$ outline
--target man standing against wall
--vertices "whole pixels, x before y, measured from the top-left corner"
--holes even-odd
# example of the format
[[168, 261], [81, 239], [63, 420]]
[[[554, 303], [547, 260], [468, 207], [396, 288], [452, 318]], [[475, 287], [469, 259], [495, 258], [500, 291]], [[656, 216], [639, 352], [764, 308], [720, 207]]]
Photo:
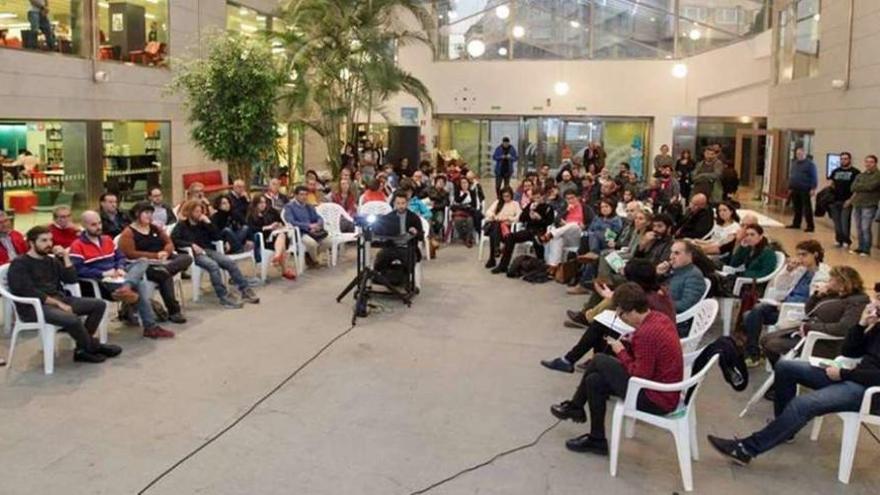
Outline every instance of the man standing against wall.
[[818, 184], [817, 169], [813, 161], [807, 158], [804, 148], [799, 146], [795, 151], [795, 159], [790, 166], [789, 191], [794, 213], [792, 224], [785, 227], [792, 229], [800, 229], [803, 216], [806, 220], [806, 233], [815, 231], [812, 203], [812, 197], [815, 193]]
[[834, 196], [834, 202], [829, 205], [829, 212], [835, 228], [835, 239], [837, 247], [850, 247], [852, 243], [851, 230], [852, 205], [845, 205], [852, 195], [851, 187], [860, 171], [852, 165], [852, 158], [850, 152], [841, 152], [840, 157], [840, 167], [832, 173], [831, 179]]
[[516, 149], [511, 145], [509, 137], [504, 136], [501, 145], [496, 148], [493, 155], [493, 159], [496, 163], [494, 168], [496, 196], [500, 198], [500, 192], [502, 188], [510, 187], [510, 180], [513, 173], [515, 162], [519, 161]]

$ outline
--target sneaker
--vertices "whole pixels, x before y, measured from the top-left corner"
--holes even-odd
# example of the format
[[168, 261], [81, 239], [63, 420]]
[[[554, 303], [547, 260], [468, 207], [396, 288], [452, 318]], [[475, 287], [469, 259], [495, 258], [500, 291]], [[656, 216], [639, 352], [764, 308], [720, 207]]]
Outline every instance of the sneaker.
[[109, 344], [99, 344], [96, 350], [98, 354], [99, 354], [107, 358], [112, 358], [116, 357], [122, 353], [122, 349], [120, 346]]
[[484, 266], [488, 269], [493, 268], [496, 266], [496, 261], [494, 257], [490, 255], [489, 258]]
[[590, 293], [590, 290], [586, 288], [579, 284], [574, 286], [567, 289], [566, 293], [570, 295], [585, 295]]
[[753, 457], [747, 452], [740, 441], [736, 439], [731, 440], [708, 435], [707, 438], [711, 446], [722, 455], [740, 465], [744, 466], [748, 464]]
[[170, 322], [178, 324], [183, 324], [187, 322], [187, 319], [180, 313], [175, 313], [173, 314], [169, 314], [168, 319]]
[[572, 404], [571, 401], [565, 401], [561, 403], [551, 406], [551, 414], [557, 418], [562, 420], [566, 420], [570, 419], [577, 423], [582, 423], [586, 422], [586, 414], [585, 410]]
[[144, 337], [155, 339], [164, 338], [172, 338], [175, 336], [174, 332], [165, 329], [157, 325], [148, 329], [144, 329], [143, 333]]
[[809, 233], [811, 233], [815, 231], [815, 227], [806, 227], [808, 228], [804, 229], [804, 232]]
[[871, 255], [867, 252], [859, 252], [859, 256], [862, 257], [868, 257]]
[[220, 305], [227, 309], [239, 309], [243, 307], [243, 304], [232, 299], [227, 296], [219, 298]]
[[568, 373], [574, 373], [574, 366], [563, 358], [562, 357], [558, 357], [552, 360], [542, 360], [541, 364], [545, 367], [552, 370]]
[[776, 398], [776, 396], [775, 387], [771, 387], [764, 393], [763, 398], [768, 401], [775, 402]]
[[97, 363], [101, 363], [107, 360], [105, 356], [96, 352], [89, 352], [85, 350], [78, 349], [74, 353], [74, 362]]
[[748, 368], [755, 368], [763, 365], [764, 361], [763, 357], [759, 356], [747, 356], [745, 359], [745, 363]]
[[247, 281], [249, 287], [255, 287], [260, 286], [262, 285], [262, 281], [260, 278], [256, 277], [251, 277], [253, 278], [248, 278]]
[[491, 270], [491, 273], [494, 274], [506, 273], [508, 269], [508, 267], [503, 265], [498, 265]]
[[255, 293], [253, 289], [248, 288], [243, 291], [241, 295], [243, 301], [248, 303], [255, 304], [259, 304], [260, 300]]
[[585, 327], [589, 326], [589, 322], [586, 318], [583, 312], [575, 311], [571, 310], [567, 310], [566, 313], [568, 319], [574, 323], [581, 325]]
[[113, 300], [129, 304], [134, 304], [138, 302], [139, 298], [139, 294], [133, 290], [127, 285], [123, 285], [114, 291], [111, 296]]
[[602, 439], [593, 438], [590, 434], [585, 434], [578, 437], [567, 440], [565, 444], [567, 449], [575, 452], [584, 453], [592, 453], [605, 456], [608, 456], [608, 444], [607, 439], [602, 438]]

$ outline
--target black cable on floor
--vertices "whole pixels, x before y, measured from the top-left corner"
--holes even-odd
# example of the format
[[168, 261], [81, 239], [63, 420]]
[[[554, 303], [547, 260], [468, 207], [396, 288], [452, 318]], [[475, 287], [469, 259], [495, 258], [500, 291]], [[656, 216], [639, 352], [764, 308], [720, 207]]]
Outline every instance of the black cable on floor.
[[525, 449], [533, 447], [538, 444], [545, 435], [561, 423], [562, 420], [558, 420], [541, 432], [533, 441], [499, 453], [495, 455], [488, 460], [467, 468], [417, 491], [412, 492], [408, 495], [421, 495], [430, 491], [465, 474], [476, 470], [491, 464], [501, 458]]
[[352, 331], [356, 327], [352, 326], [334, 337], [323, 346], [312, 356], [292, 372], [278, 384], [241, 414], [231, 423], [208, 439], [153, 479], [142, 489], [137, 494], [141, 495], [145, 493], [156, 484], [202, 450], [221, 437], [237, 425], [254, 411], [259, 406], [277, 392], [298, 374], [340, 339]]

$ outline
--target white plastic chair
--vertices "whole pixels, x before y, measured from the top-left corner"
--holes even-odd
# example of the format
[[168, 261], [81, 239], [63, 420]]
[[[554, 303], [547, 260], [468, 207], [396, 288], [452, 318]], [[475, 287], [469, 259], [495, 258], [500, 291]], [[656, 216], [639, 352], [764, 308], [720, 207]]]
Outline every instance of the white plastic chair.
[[341, 245], [343, 248], [346, 243], [352, 243], [357, 241], [357, 233], [343, 233], [340, 226], [341, 218], [344, 218], [353, 223], [353, 219], [348, 214], [343, 207], [335, 203], [321, 203], [315, 208], [318, 214], [324, 221], [325, 230], [329, 233], [332, 244], [331, 249], [331, 266], [336, 266]]
[[[822, 341], [838, 341], [843, 339], [843, 337], [834, 336], [820, 332], [813, 331], [808, 333], [806, 337], [802, 339], [787, 353], [780, 359], [792, 359], [809, 360], [813, 357], [814, 347], [817, 342]], [[759, 401], [771, 387], [775, 380], [775, 372], [771, 369], [769, 375], [763, 383], [750, 398], [739, 415], [740, 418], [744, 417], [750, 408]], [[800, 351], [800, 357], [797, 356]]]
[[358, 214], [366, 216], [371, 215], [381, 216], [390, 213], [392, 209], [391, 205], [382, 201], [369, 201], [358, 206]]
[[[734, 305], [740, 295], [742, 288], [747, 284], [752, 282], [752, 279], [744, 277], [738, 277], [735, 281], [733, 292], [734, 298], [720, 298], [723, 329], [723, 335], [728, 336], [730, 335], [733, 318]], [[775, 252], [776, 258], [776, 266], [770, 274], [764, 277], [755, 280], [757, 284], [762, 284], [767, 283], [776, 277], [781, 270], [784, 269], [786, 258], [784, 253], [778, 251]]]
[[430, 226], [430, 222], [425, 218], [420, 216], [423, 232], [423, 237], [422, 241], [424, 245], [425, 250], [425, 254], [424, 259], [432, 259], [431, 256], [430, 232], [431, 232]]
[[478, 261], [482, 261], [482, 259], [484, 248], [490, 241], [489, 236], [485, 234], [485, 227], [487, 222], [485, 218], [483, 218], [480, 226], [478, 234], [479, 238], [478, 243], [478, 248], [477, 252], [478, 256]]
[[777, 330], [779, 322], [792, 322], [801, 321], [805, 315], [805, 303], [782, 303], [779, 308], [779, 316], [776, 324], [766, 326], [766, 331], [769, 333]]
[[[178, 292], [177, 298], [182, 308], [185, 308], [185, 301], [182, 277], [181, 273], [179, 273], [174, 276], [173, 280], [175, 291]], [[92, 286], [93, 294], [96, 294], [96, 297], [100, 297], [100, 289], [96, 280], [86, 279], [80, 279], [80, 283], [88, 283]], [[148, 280], [145, 273], [144, 280], [150, 285], [151, 289], [150, 294], [152, 294], [158, 287], [156, 283]], [[118, 250], [119, 244], [119, 240], [122, 234], [118, 234], [113, 240], [115, 246]], [[171, 224], [172, 228], [177, 224]], [[169, 237], [171, 230], [168, 230]]]
[[680, 340], [682, 347], [682, 351], [687, 354], [696, 351], [701, 340], [710, 329], [714, 322], [717, 316], [719, 308], [719, 304], [717, 300], [713, 299], [704, 299], [695, 306], [688, 312], [692, 312], [692, 324], [688, 336]]
[[[689, 492], [693, 490], [691, 460], [699, 460], [696, 414], [696, 397], [701, 385], [708, 373], [720, 358], [716, 353], [699, 373], [681, 382], [669, 384], [655, 382], [635, 377], [630, 377], [625, 400], [616, 399], [612, 419], [612, 429], [610, 447], [610, 474], [616, 476], [618, 463], [621, 435], [626, 420], [627, 438], [633, 438], [635, 422], [638, 420], [671, 432], [675, 442], [684, 488]], [[637, 399], [641, 390], [649, 390], [665, 392], [680, 392], [682, 397], [679, 407], [671, 413], [663, 416], [651, 414], [637, 409]], [[686, 392], [693, 388], [689, 397]]]
[[[880, 386], [866, 388], [859, 412], [841, 412], [836, 415], [842, 420], [841, 445], [838, 473], [838, 480], [845, 485], [849, 483], [860, 432], [860, 427], [862, 423], [876, 426], [880, 426], [880, 414], [872, 414], [871, 409], [873, 397], [880, 393]], [[814, 418], [810, 439], [814, 441], [818, 440], [821, 429], [823, 417]]]
[[[255, 250], [259, 248], [261, 256], [259, 264], [260, 279], [263, 283], [267, 282], [269, 266], [271, 265], [272, 259], [276, 254], [274, 250], [265, 247], [265, 235], [262, 231], [255, 234], [255, 244], [256, 242]], [[278, 232], [273, 232], [272, 235], [287, 235], [285, 231], [280, 231]], [[297, 261], [295, 254], [293, 259]]]
[[[10, 316], [14, 316], [14, 322], [12, 326], [12, 333], [7, 360], [8, 369], [12, 368], [14, 351], [19, 332], [34, 331], [38, 332], [41, 341], [43, 352], [44, 373], [48, 375], [54, 373], [54, 364], [56, 336], [61, 327], [46, 322], [41, 302], [38, 298], [29, 298], [16, 296], [9, 292], [7, 277], [10, 264], [0, 266], [0, 296], [12, 304], [12, 312]], [[21, 319], [15, 303], [29, 305], [34, 309], [35, 321], [31, 322], [26, 322]], [[100, 343], [106, 343], [108, 339], [107, 335], [106, 310], [105, 315], [98, 329]], [[81, 292], [78, 284], [64, 284], [64, 288], [74, 297], [81, 297]]]
[[[684, 322], [693, 319], [695, 315], [699, 310], [701, 302], [705, 301], [711, 288], [711, 281], [707, 278], [704, 277], [705, 288], [699, 302], [687, 310], [676, 315], [676, 323]], [[692, 323], [690, 334], [693, 332], [694, 327]], [[713, 322], [714, 320], [714, 314], [713, 316]]]
[[301, 274], [305, 271], [305, 255], [306, 253], [305, 246], [302, 241], [302, 233], [299, 228], [288, 223], [282, 214], [282, 221], [287, 228], [288, 242], [288, 253], [294, 254], [298, 273]]

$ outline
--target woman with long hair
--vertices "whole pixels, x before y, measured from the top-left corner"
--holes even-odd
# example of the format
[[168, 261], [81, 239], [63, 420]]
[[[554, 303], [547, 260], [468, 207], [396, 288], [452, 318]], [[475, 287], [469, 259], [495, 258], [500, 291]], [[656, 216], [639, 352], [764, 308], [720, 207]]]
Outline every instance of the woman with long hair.
[[478, 208], [480, 201], [476, 191], [471, 188], [470, 182], [467, 177], [462, 175], [455, 185], [451, 207], [453, 227], [468, 248], [473, 247], [474, 242], [473, 238], [474, 230], [474, 215]]
[[331, 196], [332, 202], [333, 202], [341, 206], [352, 218], [357, 212], [357, 197], [351, 186], [351, 180], [343, 178], [339, 180], [337, 191], [333, 192]]
[[730, 201], [724, 201], [717, 206], [715, 224], [708, 240], [693, 240], [692, 242], [699, 247], [705, 253], [709, 255], [714, 255], [721, 254], [725, 246], [735, 241], [738, 232], [740, 228], [740, 218], [737, 212], [736, 206]]
[[496, 264], [496, 259], [500, 254], [500, 244], [505, 237], [510, 234], [511, 229], [518, 219], [521, 213], [520, 205], [514, 199], [514, 195], [513, 190], [509, 187], [501, 187], [499, 198], [489, 206], [485, 214], [485, 223], [484, 234], [489, 235], [490, 243], [490, 251], [488, 259], [485, 265], [486, 268], [494, 268]]
[[693, 171], [696, 166], [696, 162], [692, 158], [690, 150], [683, 148], [675, 165], [675, 172], [679, 182], [681, 194], [683, 198], [690, 198], [692, 183], [692, 175]]
[[253, 248], [253, 244], [248, 240], [250, 235], [246, 220], [241, 214], [233, 209], [230, 199], [225, 195], [216, 197], [213, 203], [213, 208], [214, 212], [211, 216], [211, 221], [220, 232], [223, 240], [227, 245], [227, 253], [239, 253], [243, 251], [248, 251]]
[[735, 276], [753, 279], [762, 278], [772, 274], [776, 266], [776, 258], [775, 251], [770, 245], [764, 234], [764, 229], [759, 225], [749, 225], [745, 230], [745, 235], [740, 245], [734, 249], [729, 265], [734, 268], [742, 267], [743, 271], [737, 272]]
[[[275, 209], [270, 207], [265, 197], [257, 195], [251, 202], [248, 210], [247, 221], [254, 234], [262, 232], [265, 248], [273, 250], [275, 254], [272, 260], [272, 264], [278, 267], [283, 277], [291, 281], [296, 279], [297, 275], [295, 269], [288, 264], [288, 254], [287, 250], [288, 240], [286, 229], [280, 215]], [[255, 254], [262, 250], [258, 249]]]

